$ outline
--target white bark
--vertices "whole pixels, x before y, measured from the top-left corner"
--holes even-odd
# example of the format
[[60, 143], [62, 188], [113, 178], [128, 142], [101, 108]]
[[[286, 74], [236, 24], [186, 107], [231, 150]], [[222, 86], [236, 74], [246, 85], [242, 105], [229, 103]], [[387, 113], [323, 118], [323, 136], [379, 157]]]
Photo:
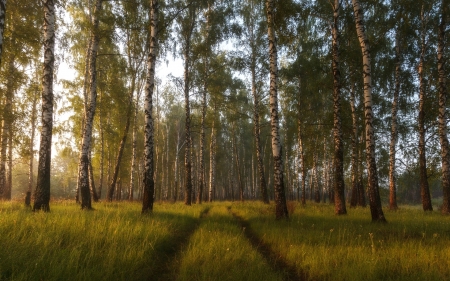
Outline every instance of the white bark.
[[151, 0], [150, 19], [150, 45], [148, 50], [147, 63], [147, 70], [145, 90], [145, 101], [144, 105], [145, 123], [144, 163], [144, 189], [142, 213], [152, 212], [154, 199], [154, 130], [153, 119], [152, 115], [153, 111], [153, 94], [155, 82], [155, 72], [157, 55], [158, 39], [158, 22], [159, 0]]
[[375, 140], [373, 126], [372, 95], [371, 70], [371, 60], [369, 44], [365, 30], [363, 15], [363, 12], [360, 6], [359, 0], [352, 0], [354, 10], [354, 14], [357, 33], [362, 53], [363, 65], [364, 93], [364, 105], [366, 145], [366, 154], [368, 170], [369, 192], [369, 197], [372, 221], [379, 221], [383, 222], [386, 221], [382, 209], [380, 195], [379, 196], [378, 178], [375, 154]]
[[276, 214], [276, 219], [287, 218], [288, 216], [284, 186], [283, 174], [282, 151], [281, 141], [279, 133], [278, 101], [277, 83], [278, 77], [277, 51], [273, 18], [274, 14], [274, 0], [266, 0], [268, 32], [269, 49], [270, 71], [270, 98], [269, 98], [271, 122], [272, 152], [274, 164], [274, 188], [275, 192]]
[[43, 0], [44, 16], [44, 23], [43, 27], [44, 31], [44, 57], [43, 78], [42, 83], [43, 87], [42, 97], [41, 134], [39, 156], [38, 168], [37, 185], [35, 191], [35, 198], [33, 210], [38, 210], [49, 211], [50, 192], [51, 152], [52, 139], [53, 117], [53, 86], [55, 37], [55, 5], [53, 0]]
[[78, 187], [81, 193], [81, 209], [91, 209], [91, 201], [89, 181], [89, 153], [92, 139], [93, 123], [96, 108], [97, 96], [97, 88], [96, 63], [99, 44], [99, 16], [102, 9], [102, 0], [96, 0], [92, 20], [92, 28], [90, 36], [91, 44], [90, 42], [89, 63], [89, 72], [90, 76], [89, 87], [89, 101], [86, 109], [84, 118], [85, 122], [83, 130], [78, 171]]

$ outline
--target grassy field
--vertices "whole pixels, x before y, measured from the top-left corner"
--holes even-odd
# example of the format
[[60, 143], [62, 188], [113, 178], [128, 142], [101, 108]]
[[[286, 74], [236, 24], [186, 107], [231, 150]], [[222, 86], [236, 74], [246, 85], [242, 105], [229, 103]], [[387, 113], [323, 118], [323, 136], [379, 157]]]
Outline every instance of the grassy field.
[[0, 202], [0, 280], [366, 280], [450, 280], [450, 217], [443, 216], [436, 212], [424, 212], [416, 208], [402, 206], [398, 212], [385, 211], [388, 224], [371, 224], [369, 209], [350, 209], [348, 215], [338, 217], [333, 214], [333, 207], [327, 204], [308, 203], [305, 207], [289, 202], [290, 220], [274, 221], [274, 205], [266, 205], [256, 202], [237, 203], [225, 202], [188, 206], [180, 204], [156, 204], [152, 215], [141, 216], [139, 203], [97, 203], [94, 211], [81, 211], [73, 202], [51, 202], [51, 213], [33, 213], [19, 202]]

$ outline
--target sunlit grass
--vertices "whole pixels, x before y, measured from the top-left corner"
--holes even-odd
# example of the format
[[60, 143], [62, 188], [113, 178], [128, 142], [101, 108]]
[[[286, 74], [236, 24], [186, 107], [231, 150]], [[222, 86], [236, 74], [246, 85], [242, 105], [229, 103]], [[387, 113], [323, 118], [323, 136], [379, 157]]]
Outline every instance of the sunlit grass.
[[178, 280], [249, 280], [253, 280], [257, 281], [264, 280], [284, 280], [281, 274], [272, 271], [266, 260], [253, 248], [242, 232], [246, 230], [240, 228], [235, 220], [228, 211], [226, 207], [229, 203], [221, 203], [213, 205], [208, 214], [202, 221], [201, 225], [192, 236], [187, 247], [181, 254], [180, 260]]
[[[397, 212], [385, 211], [388, 224], [371, 223], [369, 208], [348, 209], [348, 215], [335, 217], [332, 205], [308, 203], [305, 207], [291, 202], [289, 209], [293, 212], [288, 220], [275, 220], [273, 204], [267, 205], [256, 202], [234, 203], [228, 202], [186, 206], [182, 204], [156, 204], [154, 213], [142, 216], [140, 203], [99, 203], [94, 205], [95, 211], [81, 211], [79, 206], [69, 201], [52, 202], [50, 213], [33, 213], [20, 202], [0, 202], [0, 280], [284, 280], [280, 269], [273, 269], [245, 236], [242, 228], [228, 211], [228, 207], [248, 222], [253, 232], [284, 260], [298, 269], [299, 275], [305, 275], [311, 280], [450, 280], [450, 217], [442, 215], [438, 212], [424, 212], [418, 208], [402, 206]], [[206, 216], [200, 217], [206, 209], [210, 209]]]
[[388, 224], [371, 223], [369, 208], [348, 209], [349, 214], [344, 216], [335, 216], [333, 212], [333, 205], [308, 203], [306, 207], [298, 205], [288, 221], [274, 221], [274, 205], [268, 206], [257, 203], [247, 204], [233, 204], [233, 209], [250, 222], [251, 226], [263, 240], [272, 246], [273, 250], [277, 252], [300, 270], [308, 273], [310, 279], [333, 280], [450, 280], [450, 218], [437, 212], [425, 212], [412, 208], [405, 207], [396, 212], [386, 212]]
[[103, 203], [94, 205], [95, 211], [81, 211], [77, 205], [69, 203], [60, 203], [52, 204], [50, 213], [34, 213], [17, 203], [0, 203], [0, 279], [23, 280], [147, 280], [161, 265], [159, 261], [163, 258], [166, 251], [170, 251], [174, 241], [187, 232], [197, 223], [202, 206], [186, 207], [180, 204], [172, 205], [166, 204], [158, 205], [153, 215], [140, 216], [140, 204], [130, 203]]

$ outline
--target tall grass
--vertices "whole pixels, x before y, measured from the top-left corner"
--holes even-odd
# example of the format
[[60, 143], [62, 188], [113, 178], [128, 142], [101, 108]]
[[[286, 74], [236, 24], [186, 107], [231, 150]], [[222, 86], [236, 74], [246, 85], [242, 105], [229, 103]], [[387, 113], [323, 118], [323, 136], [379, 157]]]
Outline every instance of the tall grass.
[[[397, 212], [386, 212], [387, 224], [371, 223], [369, 209], [349, 209], [349, 215], [335, 216], [331, 205], [308, 203], [305, 207], [290, 202], [291, 215], [289, 220], [275, 221], [274, 216], [274, 206], [255, 202], [237, 203], [226, 202], [188, 206], [181, 204], [156, 204], [154, 214], [140, 216], [141, 205], [136, 203], [101, 203], [94, 205], [96, 211], [81, 211], [78, 205], [68, 202], [53, 203], [50, 213], [33, 213], [19, 203], [0, 202], [0, 280], [285, 280], [283, 269], [269, 266], [267, 260], [249, 241], [235, 218], [227, 211], [227, 207], [247, 221], [253, 232], [288, 264], [296, 267], [300, 276], [306, 276], [311, 280], [450, 280], [450, 218], [437, 212], [424, 212], [419, 209], [402, 207]], [[202, 216], [207, 208], [209, 213]]]
[[404, 207], [396, 212], [386, 212], [388, 224], [370, 223], [370, 209], [350, 209], [348, 215], [336, 217], [333, 213], [333, 207], [327, 204], [316, 204], [310, 203], [304, 207], [298, 205], [290, 207], [295, 210], [288, 221], [274, 221], [274, 206], [266, 206], [259, 204], [233, 204], [233, 209], [250, 222], [251, 226], [260, 237], [291, 264], [295, 265], [298, 269], [308, 273], [310, 279], [315, 280], [450, 280], [450, 217], [444, 216], [437, 212], [425, 212], [412, 208]]
[[128, 203], [104, 203], [95, 205], [96, 211], [80, 211], [77, 205], [68, 203], [52, 204], [51, 213], [34, 213], [17, 203], [0, 203], [0, 280], [148, 280], [153, 273], [158, 271], [165, 253], [173, 248], [173, 243], [197, 223], [202, 206], [186, 207], [182, 205], [159, 205], [152, 215], [140, 216], [140, 204]]
[[235, 220], [230, 214], [227, 209], [228, 203], [215, 204], [211, 208], [208, 214], [202, 221], [199, 228], [192, 236], [186, 249], [180, 254], [179, 265], [173, 266], [179, 269], [178, 280], [188, 281], [197, 280], [216, 280], [224, 281], [228, 280], [232, 281], [239, 280], [255, 281], [266, 280], [284, 280], [282, 274], [273, 271], [265, 259], [251, 245], [242, 232], [246, 230], [240, 228]]

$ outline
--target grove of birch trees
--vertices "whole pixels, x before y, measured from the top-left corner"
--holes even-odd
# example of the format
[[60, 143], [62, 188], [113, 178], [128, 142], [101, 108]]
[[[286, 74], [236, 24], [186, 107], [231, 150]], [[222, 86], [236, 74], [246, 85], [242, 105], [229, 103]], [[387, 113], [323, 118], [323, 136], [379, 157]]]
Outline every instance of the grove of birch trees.
[[113, 1], [91, 0], [25, 1], [9, 0], [0, 2], [0, 195], [3, 200], [20, 199], [35, 210], [50, 211], [50, 198], [76, 200], [82, 209], [92, 209], [92, 202], [129, 200], [143, 202], [142, 213], [152, 212], [154, 201], [181, 201], [188, 205], [219, 200], [261, 200], [265, 203], [275, 202], [276, 219], [289, 217], [286, 201], [297, 200], [304, 204], [311, 202], [334, 204], [336, 216], [346, 214], [349, 208], [370, 206], [372, 221], [386, 222], [383, 209], [396, 210], [400, 204], [421, 204], [424, 211], [440, 210], [443, 214], [450, 214], [450, 160], [447, 111], [450, 4], [448, 0], [391, 0], [387, 1], [357, 0], [308, 1], [302, 0], [192, 0], [151, 0]]

